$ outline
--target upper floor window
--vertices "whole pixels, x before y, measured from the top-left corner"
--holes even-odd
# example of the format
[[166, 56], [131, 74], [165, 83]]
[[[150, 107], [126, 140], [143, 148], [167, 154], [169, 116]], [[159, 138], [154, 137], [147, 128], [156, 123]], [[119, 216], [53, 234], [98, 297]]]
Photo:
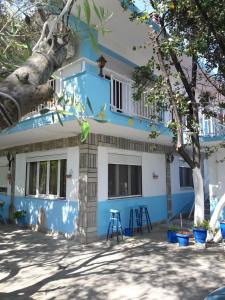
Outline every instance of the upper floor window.
[[58, 160], [46, 160], [27, 162], [26, 181], [26, 195], [41, 196], [53, 196], [53, 198], [57, 197], [66, 198], [66, 163], [67, 163], [66, 159], [60, 159]]
[[180, 186], [181, 187], [193, 187], [193, 183], [192, 170], [190, 167], [186, 167], [182, 166], [183, 167], [179, 167]]
[[108, 167], [108, 197], [110, 198], [114, 197], [133, 196], [138, 196], [142, 195], [142, 167], [138, 165], [131, 165], [113, 164], [109, 164]]

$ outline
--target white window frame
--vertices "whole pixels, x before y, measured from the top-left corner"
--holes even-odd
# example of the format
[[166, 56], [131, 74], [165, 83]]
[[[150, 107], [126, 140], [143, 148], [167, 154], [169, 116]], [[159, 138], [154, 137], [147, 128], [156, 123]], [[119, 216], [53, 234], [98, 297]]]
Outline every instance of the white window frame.
[[[26, 161], [26, 167], [27, 165], [26, 172], [26, 196], [31, 197], [41, 198], [60, 199], [64, 199], [67, 197], [60, 197], [60, 176], [61, 164], [61, 160], [66, 160], [66, 166], [67, 164], [67, 158], [66, 154], [62, 155], [49, 155], [33, 157], [28, 157]], [[50, 161], [55, 161], [53, 160], [57, 160], [58, 162], [57, 184], [57, 195], [49, 194], [49, 190], [50, 172]], [[47, 161], [47, 168], [46, 189], [46, 194], [39, 194], [39, 178], [40, 162], [42, 161]], [[36, 162], [37, 164], [36, 185], [36, 195], [30, 195], [29, 192], [29, 188], [30, 168], [30, 163], [32, 162]]]

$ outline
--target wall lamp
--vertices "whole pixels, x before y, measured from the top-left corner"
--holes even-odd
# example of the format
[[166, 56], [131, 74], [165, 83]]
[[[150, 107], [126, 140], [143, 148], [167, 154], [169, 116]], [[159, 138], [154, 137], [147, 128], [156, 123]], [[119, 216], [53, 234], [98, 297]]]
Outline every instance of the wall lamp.
[[172, 163], [174, 161], [174, 157], [173, 153], [168, 153], [166, 159], [168, 163]]
[[99, 76], [102, 77], [103, 77], [103, 69], [105, 66], [105, 65], [107, 62], [103, 55], [101, 55], [96, 62], [98, 63], [98, 66], [100, 70], [99, 72]]

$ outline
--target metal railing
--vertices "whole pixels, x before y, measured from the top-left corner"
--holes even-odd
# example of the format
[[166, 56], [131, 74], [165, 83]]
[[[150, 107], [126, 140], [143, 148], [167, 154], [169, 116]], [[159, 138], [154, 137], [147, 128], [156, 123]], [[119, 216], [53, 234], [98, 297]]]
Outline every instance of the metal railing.
[[[212, 118], [207, 118], [203, 115], [200, 116], [200, 123], [201, 131], [201, 135], [205, 137], [224, 136], [225, 136], [225, 125], [224, 120], [225, 114], [223, 113], [222, 113], [220, 114], [219, 114], [219, 118], [215, 118], [211, 117]], [[221, 118], [220, 116], [221, 115]]]
[[112, 111], [117, 112], [123, 113], [129, 116], [135, 116], [140, 118], [151, 119], [154, 115], [158, 119], [164, 121], [164, 112], [158, 112], [155, 105], [150, 105], [146, 104], [146, 100], [143, 94], [143, 99], [136, 101], [133, 100], [133, 91], [132, 87], [133, 83], [132, 81], [128, 79], [126, 80], [112, 74], [111, 75], [111, 101], [110, 105]]

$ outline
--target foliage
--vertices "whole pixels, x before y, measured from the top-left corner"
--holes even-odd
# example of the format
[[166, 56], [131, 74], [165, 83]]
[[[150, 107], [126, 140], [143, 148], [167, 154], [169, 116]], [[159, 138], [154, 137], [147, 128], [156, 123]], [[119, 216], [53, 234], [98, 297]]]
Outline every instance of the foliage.
[[178, 232], [180, 229], [174, 225], [170, 225], [168, 228], [169, 231]]
[[[147, 105], [150, 105], [156, 109], [148, 116], [153, 120], [160, 120], [159, 113], [166, 110], [171, 112], [171, 120], [167, 125], [173, 134], [173, 140], [178, 151], [192, 168], [197, 165], [200, 166], [200, 156], [196, 155], [196, 148], [200, 149], [200, 145], [199, 138], [201, 133], [200, 130], [199, 115], [205, 115], [205, 118], [218, 118], [220, 123], [219, 114], [220, 110], [223, 104], [223, 97], [225, 94], [224, 84], [225, 74], [225, 34], [225, 14], [220, 1], [205, 0], [201, 1], [196, 0], [194, 1], [187, 0], [175, 1], [162, 0], [158, 1], [149, 1], [151, 4], [151, 14], [148, 10], [131, 13], [130, 20], [149, 24], [150, 29], [148, 36], [150, 40], [148, 44], [153, 48], [153, 54], [146, 65], [139, 67], [135, 70], [133, 78], [135, 82], [134, 87], [134, 99], [137, 101], [143, 98], [143, 94]], [[125, 9], [134, 4], [134, 0], [122, 1], [122, 7]], [[193, 159], [185, 150], [187, 144], [192, 145], [194, 155]], [[146, 44], [141, 46], [134, 45], [133, 49], [136, 50], [146, 46]], [[154, 131], [150, 136], [154, 138], [158, 136]], [[201, 90], [200, 95], [197, 90]]]
[[[1, 16], [0, 21], [0, 79], [3, 79], [13, 71], [26, 60], [31, 55], [33, 42], [37, 41], [41, 29], [41, 25], [37, 22], [35, 14], [36, 10], [35, 7], [36, 1], [18, 1], [4, 0], [0, 5], [0, 12]], [[39, 2], [45, 4], [46, 1], [39, 1]]]
[[83, 103], [80, 98], [76, 96], [76, 93], [72, 94], [65, 92], [61, 96], [55, 95], [56, 105], [50, 109], [50, 108], [45, 107], [39, 112], [43, 115], [47, 114], [51, 114], [53, 123], [56, 122], [55, 116], [62, 127], [65, 120], [71, 117], [77, 121], [80, 127], [81, 135], [81, 142], [85, 142], [90, 132], [91, 128], [89, 123], [89, 119], [92, 119], [97, 122], [103, 123], [107, 123], [106, 115], [105, 110], [106, 112], [106, 105], [102, 106], [99, 112], [95, 112], [92, 106], [91, 100], [87, 97], [85, 102]]
[[210, 230], [209, 220], [208, 222], [208, 220], [204, 220], [200, 222], [197, 222], [194, 226], [194, 228], [201, 228], [206, 230]]
[[26, 216], [26, 211], [24, 210], [19, 211], [14, 212], [13, 216], [15, 218], [13, 219], [18, 219], [22, 218]]
[[[40, 37], [40, 33], [43, 28], [43, 23], [40, 19], [38, 12], [42, 7], [46, 15], [59, 15], [65, 5], [63, 0], [58, 0], [4, 0], [0, 5], [0, 12], [1, 16], [0, 21], [0, 80], [4, 79], [7, 76], [19, 66], [27, 60], [32, 53], [32, 49]], [[87, 33], [93, 46], [97, 50], [97, 42], [93, 30], [96, 30], [103, 34], [107, 33], [108, 31], [105, 27], [105, 23], [110, 19], [111, 14], [102, 7], [98, 7], [92, 0], [92, 5], [88, 0], [84, 0], [82, 5], [77, 5], [76, 9], [77, 13], [76, 15], [77, 19], [75, 20], [81, 20], [82, 12], [84, 16], [84, 20], [88, 26], [89, 29]], [[71, 43], [76, 34], [80, 34], [80, 30], [78, 28], [78, 24], [74, 24], [75, 26], [71, 26], [71, 24], [68, 20], [69, 15], [65, 19], [66, 26], [71, 30], [69, 37]], [[98, 22], [94, 25], [92, 22], [93, 13], [97, 18]], [[77, 29], [74, 31], [74, 27]]]

